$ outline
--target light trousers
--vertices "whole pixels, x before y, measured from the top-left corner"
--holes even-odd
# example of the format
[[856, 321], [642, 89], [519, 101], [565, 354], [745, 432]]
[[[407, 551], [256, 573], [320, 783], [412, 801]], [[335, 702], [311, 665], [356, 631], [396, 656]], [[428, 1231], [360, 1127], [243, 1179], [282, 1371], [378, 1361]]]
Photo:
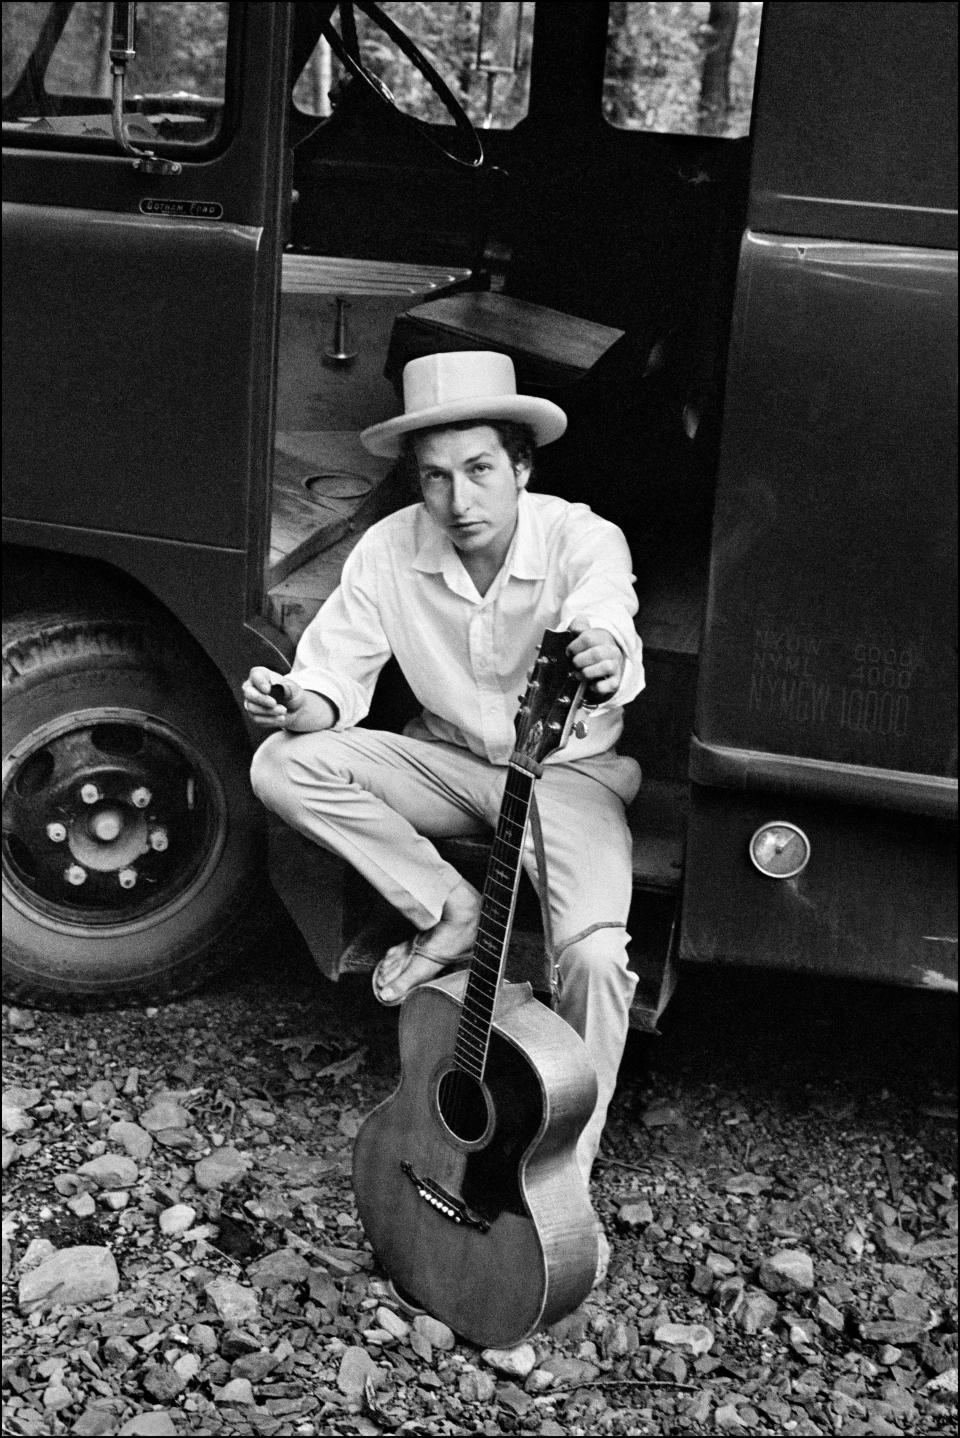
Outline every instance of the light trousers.
[[[299, 832], [345, 860], [420, 931], [438, 923], [446, 899], [462, 876], [440, 856], [432, 840], [496, 828], [507, 771], [460, 747], [428, 739], [357, 728], [341, 732], [274, 733], [258, 748], [252, 764], [252, 785], [260, 800]], [[628, 967], [626, 926], [632, 891], [631, 840], [624, 809], [639, 787], [639, 768], [633, 760], [610, 752], [574, 763], [548, 763], [535, 785], [547, 873], [546, 894], [540, 884], [533, 844], [528, 840], [522, 863], [548, 905], [561, 988], [557, 1011], [583, 1039], [598, 1076], [597, 1105], [578, 1142], [577, 1161], [588, 1184], [626, 1040], [636, 977]]]

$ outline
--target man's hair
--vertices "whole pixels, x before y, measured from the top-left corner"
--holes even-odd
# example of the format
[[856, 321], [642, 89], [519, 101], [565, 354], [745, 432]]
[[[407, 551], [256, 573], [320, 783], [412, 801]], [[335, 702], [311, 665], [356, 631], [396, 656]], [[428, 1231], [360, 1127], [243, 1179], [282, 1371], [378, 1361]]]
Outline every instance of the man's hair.
[[399, 463], [402, 476], [413, 493], [419, 498], [420, 493], [418, 465], [416, 451], [416, 440], [430, 434], [450, 429], [460, 431], [487, 425], [495, 431], [513, 467], [522, 464], [529, 465], [532, 474], [536, 444], [533, 428], [529, 424], [516, 421], [478, 417], [408, 432], [401, 437]]

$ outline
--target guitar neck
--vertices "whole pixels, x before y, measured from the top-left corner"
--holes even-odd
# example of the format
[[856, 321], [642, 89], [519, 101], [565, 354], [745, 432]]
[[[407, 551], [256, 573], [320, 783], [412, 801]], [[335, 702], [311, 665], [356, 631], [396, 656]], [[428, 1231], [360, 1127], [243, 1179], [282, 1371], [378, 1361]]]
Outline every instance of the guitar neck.
[[482, 898], [481, 913], [463, 1002], [454, 1055], [454, 1065], [478, 1081], [483, 1081], [497, 993], [503, 973], [511, 935], [533, 790], [534, 774], [511, 761], [508, 767], [505, 791], [488, 863]]

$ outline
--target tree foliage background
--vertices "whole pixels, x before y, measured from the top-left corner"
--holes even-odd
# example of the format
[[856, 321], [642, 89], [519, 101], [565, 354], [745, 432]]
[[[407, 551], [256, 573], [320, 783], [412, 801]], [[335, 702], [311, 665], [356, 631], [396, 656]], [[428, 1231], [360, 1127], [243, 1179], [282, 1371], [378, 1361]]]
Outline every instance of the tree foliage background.
[[[610, 12], [603, 106], [605, 117], [615, 126], [667, 132], [742, 135], [748, 131], [761, 5], [757, 0], [713, 0], [612, 0]], [[382, 8], [414, 39], [461, 100], [474, 123], [511, 129], [526, 113], [535, 5], [473, 0], [389, 0]], [[228, 4], [152, 1], [138, 5], [137, 56], [130, 69], [131, 93], [185, 92], [213, 97], [223, 95]], [[47, 91], [63, 95], [109, 96], [109, 39], [111, 7], [107, 0], [75, 4], [46, 73]], [[365, 63], [386, 83], [400, 107], [436, 123], [448, 120], [445, 109], [420, 74], [373, 23], [358, 13], [357, 26]], [[7, 94], [21, 72], [52, 6], [30, 0], [12, 0], [2, 5], [3, 85]], [[328, 114], [339, 71], [326, 46], [320, 45], [293, 90], [296, 104], [311, 114]], [[558, 7], [561, 0], [539, 0]]]

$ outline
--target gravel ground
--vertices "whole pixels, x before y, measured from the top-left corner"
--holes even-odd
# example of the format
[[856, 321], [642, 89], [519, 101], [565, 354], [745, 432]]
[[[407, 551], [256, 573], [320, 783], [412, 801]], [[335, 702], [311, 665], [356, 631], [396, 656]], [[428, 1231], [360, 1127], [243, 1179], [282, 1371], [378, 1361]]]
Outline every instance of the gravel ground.
[[200, 996], [162, 1008], [90, 1016], [4, 1009], [4, 1433], [17, 1434], [633, 1433], [944, 1434], [956, 1431], [957, 1378], [955, 1002], [938, 996], [752, 975], [686, 973], [659, 1038], [631, 1037], [593, 1195], [614, 1248], [608, 1279], [577, 1312], [510, 1353], [480, 1352], [434, 1321], [400, 1312], [359, 1231], [350, 1185], [350, 1144], [363, 1115], [396, 1084], [396, 1014], [378, 1009], [359, 976], [330, 986], [281, 932], [276, 960]]

